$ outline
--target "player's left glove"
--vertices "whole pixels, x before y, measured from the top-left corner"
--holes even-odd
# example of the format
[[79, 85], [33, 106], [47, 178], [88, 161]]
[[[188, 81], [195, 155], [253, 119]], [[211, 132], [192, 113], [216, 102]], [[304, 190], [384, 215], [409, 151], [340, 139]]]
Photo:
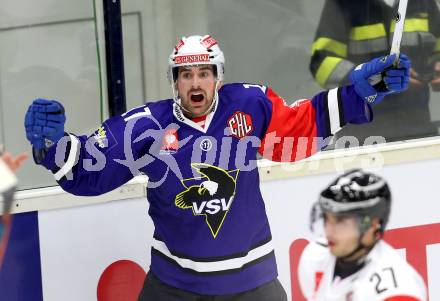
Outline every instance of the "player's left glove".
[[27, 139], [29, 140], [34, 148], [39, 149], [48, 148], [54, 144], [55, 144], [64, 136], [65, 112], [64, 108], [61, 103], [53, 100], [39, 99], [35, 99], [29, 107], [25, 117], [25, 126]]
[[26, 136], [32, 145], [34, 157], [37, 163], [41, 162], [47, 150], [61, 139], [64, 135], [64, 125], [66, 120], [64, 108], [61, 103], [53, 100], [39, 99], [35, 99], [29, 107], [25, 117], [25, 123]]
[[378, 104], [387, 94], [398, 93], [407, 89], [409, 82], [411, 61], [405, 54], [401, 54], [396, 65], [393, 64], [396, 58], [395, 54], [392, 55], [374, 59], [369, 62], [359, 65], [351, 72], [350, 77], [351, 82], [354, 84], [354, 88], [357, 94], [369, 103]]

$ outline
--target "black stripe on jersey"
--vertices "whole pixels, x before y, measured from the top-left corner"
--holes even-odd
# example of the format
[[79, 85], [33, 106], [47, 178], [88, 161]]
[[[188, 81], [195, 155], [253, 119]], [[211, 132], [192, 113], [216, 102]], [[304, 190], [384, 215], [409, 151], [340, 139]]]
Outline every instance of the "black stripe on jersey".
[[[249, 250], [241, 252], [239, 252], [224, 256], [208, 257], [199, 257], [191, 256], [169, 250], [171, 254], [175, 256], [183, 259], [187, 259], [198, 262], [214, 262], [226, 260], [231, 259], [240, 258], [246, 256], [251, 251], [263, 245], [264, 245], [272, 240], [272, 239], [271, 235], [269, 237], [252, 245]], [[155, 239], [163, 242], [163, 240], [155, 234], [153, 236]]]
[[184, 268], [179, 265], [174, 259], [170, 258], [159, 251], [153, 248], [151, 250], [152, 254], [160, 257], [179, 268], [183, 270], [192, 274], [207, 276], [210, 275], [222, 275], [236, 273], [241, 271], [249, 267], [262, 262], [271, 258], [275, 256], [274, 250], [267, 254], [243, 265], [242, 267], [238, 268], [219, 271], [203, 272], [199, 272], [189, 268]]
[[343, 103], [342, 88], [338, 88], [337, 93], [338, 104], [339, 114], [340, 127], [342, 128], [346, 123], [345, 124], [344, 112]]
[[324, 116], [324, 120], [326, 132], [326, 134], [324, 138], [328, 137], [332, 135], [331, 130], [330, 118], [329, 114], [328, 99], [328, 91], [326, 91], [324, 96], [324, 100], [323, 105], [325, 113]]

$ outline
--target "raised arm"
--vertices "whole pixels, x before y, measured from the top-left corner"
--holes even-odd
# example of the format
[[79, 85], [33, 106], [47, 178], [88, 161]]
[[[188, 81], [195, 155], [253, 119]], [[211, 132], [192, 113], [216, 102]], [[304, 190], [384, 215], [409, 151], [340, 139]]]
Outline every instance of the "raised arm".
[[[141, 107], [132, 111], [129, 118], [123, 115], [114, 117], [106, 121], [90, 136], [78, 136], [64, 131], [65, 116], [63, 107], [59, 102], [40, 99], [36, 99], [30, 106], [26, 114], [25, 123], [27, 138], [32, 145], [35, 163], [42, 165], [53, 173], [56, 180], [63, 189], [73, 194], [80, 195], [98, 195], [115, 189], [128, 181], [139, 173], [140, 166], [135, 164], [141, 155], [142, 150], [148, 149], [148, 143], [146, 139], [134, 143], [139, 126], [135, 127], [133, 123], [137, 117], [143, 117], [147, 112], [145, 107]], [[148, 122], [141, 123], [148, 128]]]
[[[358, 66], [351, 72], [350, 77], [353, 85], [333, 89], [319, 93], [312, 98], [299, 100], [289, 106], [275, 93], [271, 89], [267, 89], [266, 95], [271, 107], [270, 121], [259, 152], [266, 158], [275, 161], [287, 162], [300, 160], [310, 156], [325, 147], [329, 142], [332, 136], [347, 124], [360, 124], [372, 121], [372, 111], [370, 105], [382, 101], [386, 95], [403, 91], [408, 87], [410, 62], [408, 58], [402, 54], [398, 64], [394, 66], [395, 56], [389, 56], [375, 59], [367, 63]], [[377, 74], [381, 74], [385, 89], [380, 91], [372, 85], [370, 78]]]

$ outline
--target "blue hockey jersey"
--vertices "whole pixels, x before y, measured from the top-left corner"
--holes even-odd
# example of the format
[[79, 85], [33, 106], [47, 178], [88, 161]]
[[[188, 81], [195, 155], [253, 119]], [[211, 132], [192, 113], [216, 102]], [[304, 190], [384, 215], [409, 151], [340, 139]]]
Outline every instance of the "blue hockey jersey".
[[270, 88], [258, 85], [236, 83], [224, 85], [219, 91], [219, 97], [212, 110], [207, 116], [204, 128], [186, 117], [178, 106], [170, 99], [146, 104], [104, 122], [100, 128], [89, 137], [68, 134], [54, 147], [50, 148], [43, 162], [44, 166], [53, 172], [58, 183], [64, 190], [77, 195], [98, 195], [115, 189], [142, 172], [149, 176], [147, 197], [150, 204], [149, 213], [155, 225], [154, 239], [151, 248], [151, 271], [163, 282], [174, 287], [204, 295], [219, 295], [237, 293], [255, 288], [276, 278], [277, 272], [271, 234], [259, 185], [259, 175], [256, 166], [257, 153], [273, 161], [295, 161], [311, 155], [325, 146], [326, 140], [347, 123], [362, 123], [371, 121], [371, 109], [355, 92], [352, 86], [334, 89], [320, 93], [311, 99], [300, 100], [289, 106]]

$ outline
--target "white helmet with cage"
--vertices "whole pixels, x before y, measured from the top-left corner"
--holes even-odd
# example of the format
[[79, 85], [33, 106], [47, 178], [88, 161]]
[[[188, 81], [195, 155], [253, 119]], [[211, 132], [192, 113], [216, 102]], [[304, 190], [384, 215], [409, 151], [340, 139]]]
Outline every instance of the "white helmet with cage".
[[224, 75], [224, 65], [225, 61], [223, 53], [218, 45], [217, 41], [209, 35], [202, 36], [194, 35], [195, 36], [183, 37], [174, 48], [169, 57], [168, 79], [172, 85], [177, 79], [177, 68], [183, 66], [189, 66], [209, 64], [215, 66], [214, 71], [218, 81], [223, 81]]

